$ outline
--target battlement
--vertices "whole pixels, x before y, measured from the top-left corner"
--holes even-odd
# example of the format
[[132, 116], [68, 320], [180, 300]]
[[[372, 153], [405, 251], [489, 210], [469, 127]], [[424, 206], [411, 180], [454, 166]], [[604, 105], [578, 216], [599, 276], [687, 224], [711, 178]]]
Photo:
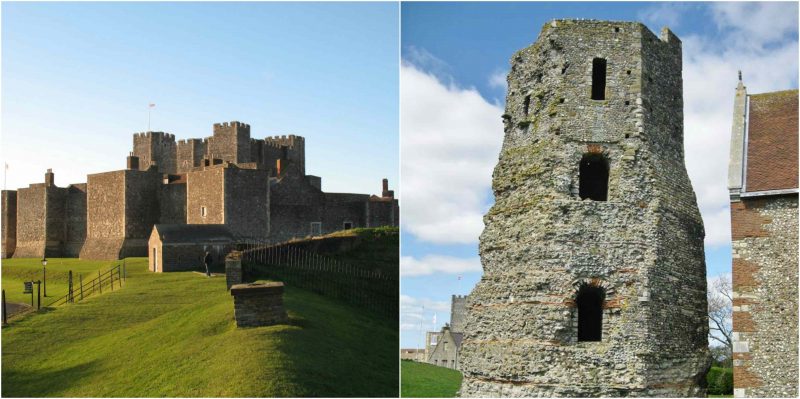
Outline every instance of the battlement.
[[662, 28], [659, 37], [641, 22], [620, 21], [611, 21], [591, 19], [553, 19], [545, 24], [542, 29], [543, 33], [552, 29], [563, 30], [577, 30], [582, 31], [588, 36], [603, 35], [609, 33], [616, 35], [640, 34], [642, 39], [654, 42], [658, 41], [672, 45], [681, 45], [681, 40], [667, 27]]
[[304, 145], [304, 137], [300, 136], [292, 135], [284, 135], [280, 136], [269, 136], [264, 138], [265, 144], [274, 147], [284, 147], [293, 148], [297, 145]]
[[452, 299], [455, 300], [465, 300], [467, 297], [467, 295], [452, 295]]
[[250, 129], [250, 125], [248, 124], [237, 121], [232, 121], [230, 122], [214, 123], [213, 126], [214, 130], [225, 128], [234, 127], [239, 128]]
[[163, 132], [155, 132], [149, 131], [147, 132], [142, 132], [134, 133], [134, 140], [147, 138], [148, 139], [152, 138], [153, 139], [165, 141], [170, 141], [175, 142], [175, 135]]
[[207, 139], [191, 138], [189, 139], [182, 139], [177, 141], [178, 145], [185, 145], [190, 144], [195, 145], [200, 144], [206, 142]]

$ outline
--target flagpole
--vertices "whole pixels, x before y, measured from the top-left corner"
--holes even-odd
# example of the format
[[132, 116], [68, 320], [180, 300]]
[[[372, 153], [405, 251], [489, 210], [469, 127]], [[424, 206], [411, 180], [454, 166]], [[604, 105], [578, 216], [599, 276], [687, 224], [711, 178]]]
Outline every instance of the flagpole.
[[152, 107], [148, 105], [148, 119], [147, 132], [150, 132], [151, 120], [151, 111]]

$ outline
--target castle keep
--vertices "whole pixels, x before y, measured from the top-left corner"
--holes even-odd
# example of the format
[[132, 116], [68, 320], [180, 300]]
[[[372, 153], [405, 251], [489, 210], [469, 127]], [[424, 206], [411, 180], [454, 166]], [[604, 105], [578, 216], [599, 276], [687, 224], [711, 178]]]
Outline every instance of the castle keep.
[[684, 165], [681, 41], [666, 27], [658, 38], [641, 23], [582, 20], [554, 20], [544, 26], [535, 44], [514, 54], [508, 78], [503, 147], [493, 177], [494, 204], [484, 219], [486, 226], [479, 243], [484, 276], [469, 296], [460, 364], [464, 377], [461, 396], [522, 397], [573, 396], [705, 396], [705, 374], [710, 365], [702, 218]]
[[384, 178], [381, 195], [321, 192], [321, 178], [305, 174], [305, 143], [303, 137], [291, 135], [251, 139], [249, 124], [235, 122], [214, 124], [212, 137], [176, 141], [174, 135], [161, 132], [136, 133], [133, 137], [133, 150], [127, 159], [127, 169], [88, 175], [86, 183], [57, 187], [53, 172], [48, 169], [44, 183], [31, 184], [28, 188], [2, 191], [3, 257], [80, 257], [86, 259], [115, 259], [132, 256], [147, 256], [148, 240], [155, 224], [222, 224], [239, 240], [254, 240], [274, 242], [358, 227], [399, 226], [398, 203]]

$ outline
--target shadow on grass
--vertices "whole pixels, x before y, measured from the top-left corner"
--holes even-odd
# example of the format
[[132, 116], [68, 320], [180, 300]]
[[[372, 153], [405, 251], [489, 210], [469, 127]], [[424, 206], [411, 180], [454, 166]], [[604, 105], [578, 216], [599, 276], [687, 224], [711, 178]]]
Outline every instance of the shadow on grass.
[[304, 290], [287, 287], [285, 302], [290, 318], [290, 325], [297, 327], [280, 331], [279, 350], [286, 355], [288, 374], [295, 385], [303, 388], [298, 396], [325, 397], [398, 397], [399, 368], [397, 360], [397, 351], [399, 338], [397, 320], [390, 320], [334, 302]]
[[70, 367], [45, 370], [28, 370], [24, 371], [8, 370], [8, 366], [4, 360], [2, 374], [2, 397], [43, 397], [64, 396], [62, 393], [75, 386], [80, 386], [83, 378], [97, 372], [98, 361], [93, 361]]

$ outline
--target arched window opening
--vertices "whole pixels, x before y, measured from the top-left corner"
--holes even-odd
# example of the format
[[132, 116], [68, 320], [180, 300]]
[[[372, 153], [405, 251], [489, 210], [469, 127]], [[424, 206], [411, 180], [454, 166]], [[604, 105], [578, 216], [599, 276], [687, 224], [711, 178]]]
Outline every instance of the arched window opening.
[[579, 289], [576, 301], [578, 310], [578, 341], [601, 341], [602, 337], [602, 313], [603, 303], [605, 299], [605, 293], [602, 288], [585, 285]]
[[602, 58], [593, 58], [592, 79], [592, 88], [591, 99], [596, 100], [605, 100], [606, 74], [606, 60]]
[[580, 164], [579, 173], [580, 177], [579, 186], [579, 194], [581, 199], [588, 198], [595, 201], [607, 201], [609, 166], [604, 156], [597, 154], [590, 154], [584, 156]]

